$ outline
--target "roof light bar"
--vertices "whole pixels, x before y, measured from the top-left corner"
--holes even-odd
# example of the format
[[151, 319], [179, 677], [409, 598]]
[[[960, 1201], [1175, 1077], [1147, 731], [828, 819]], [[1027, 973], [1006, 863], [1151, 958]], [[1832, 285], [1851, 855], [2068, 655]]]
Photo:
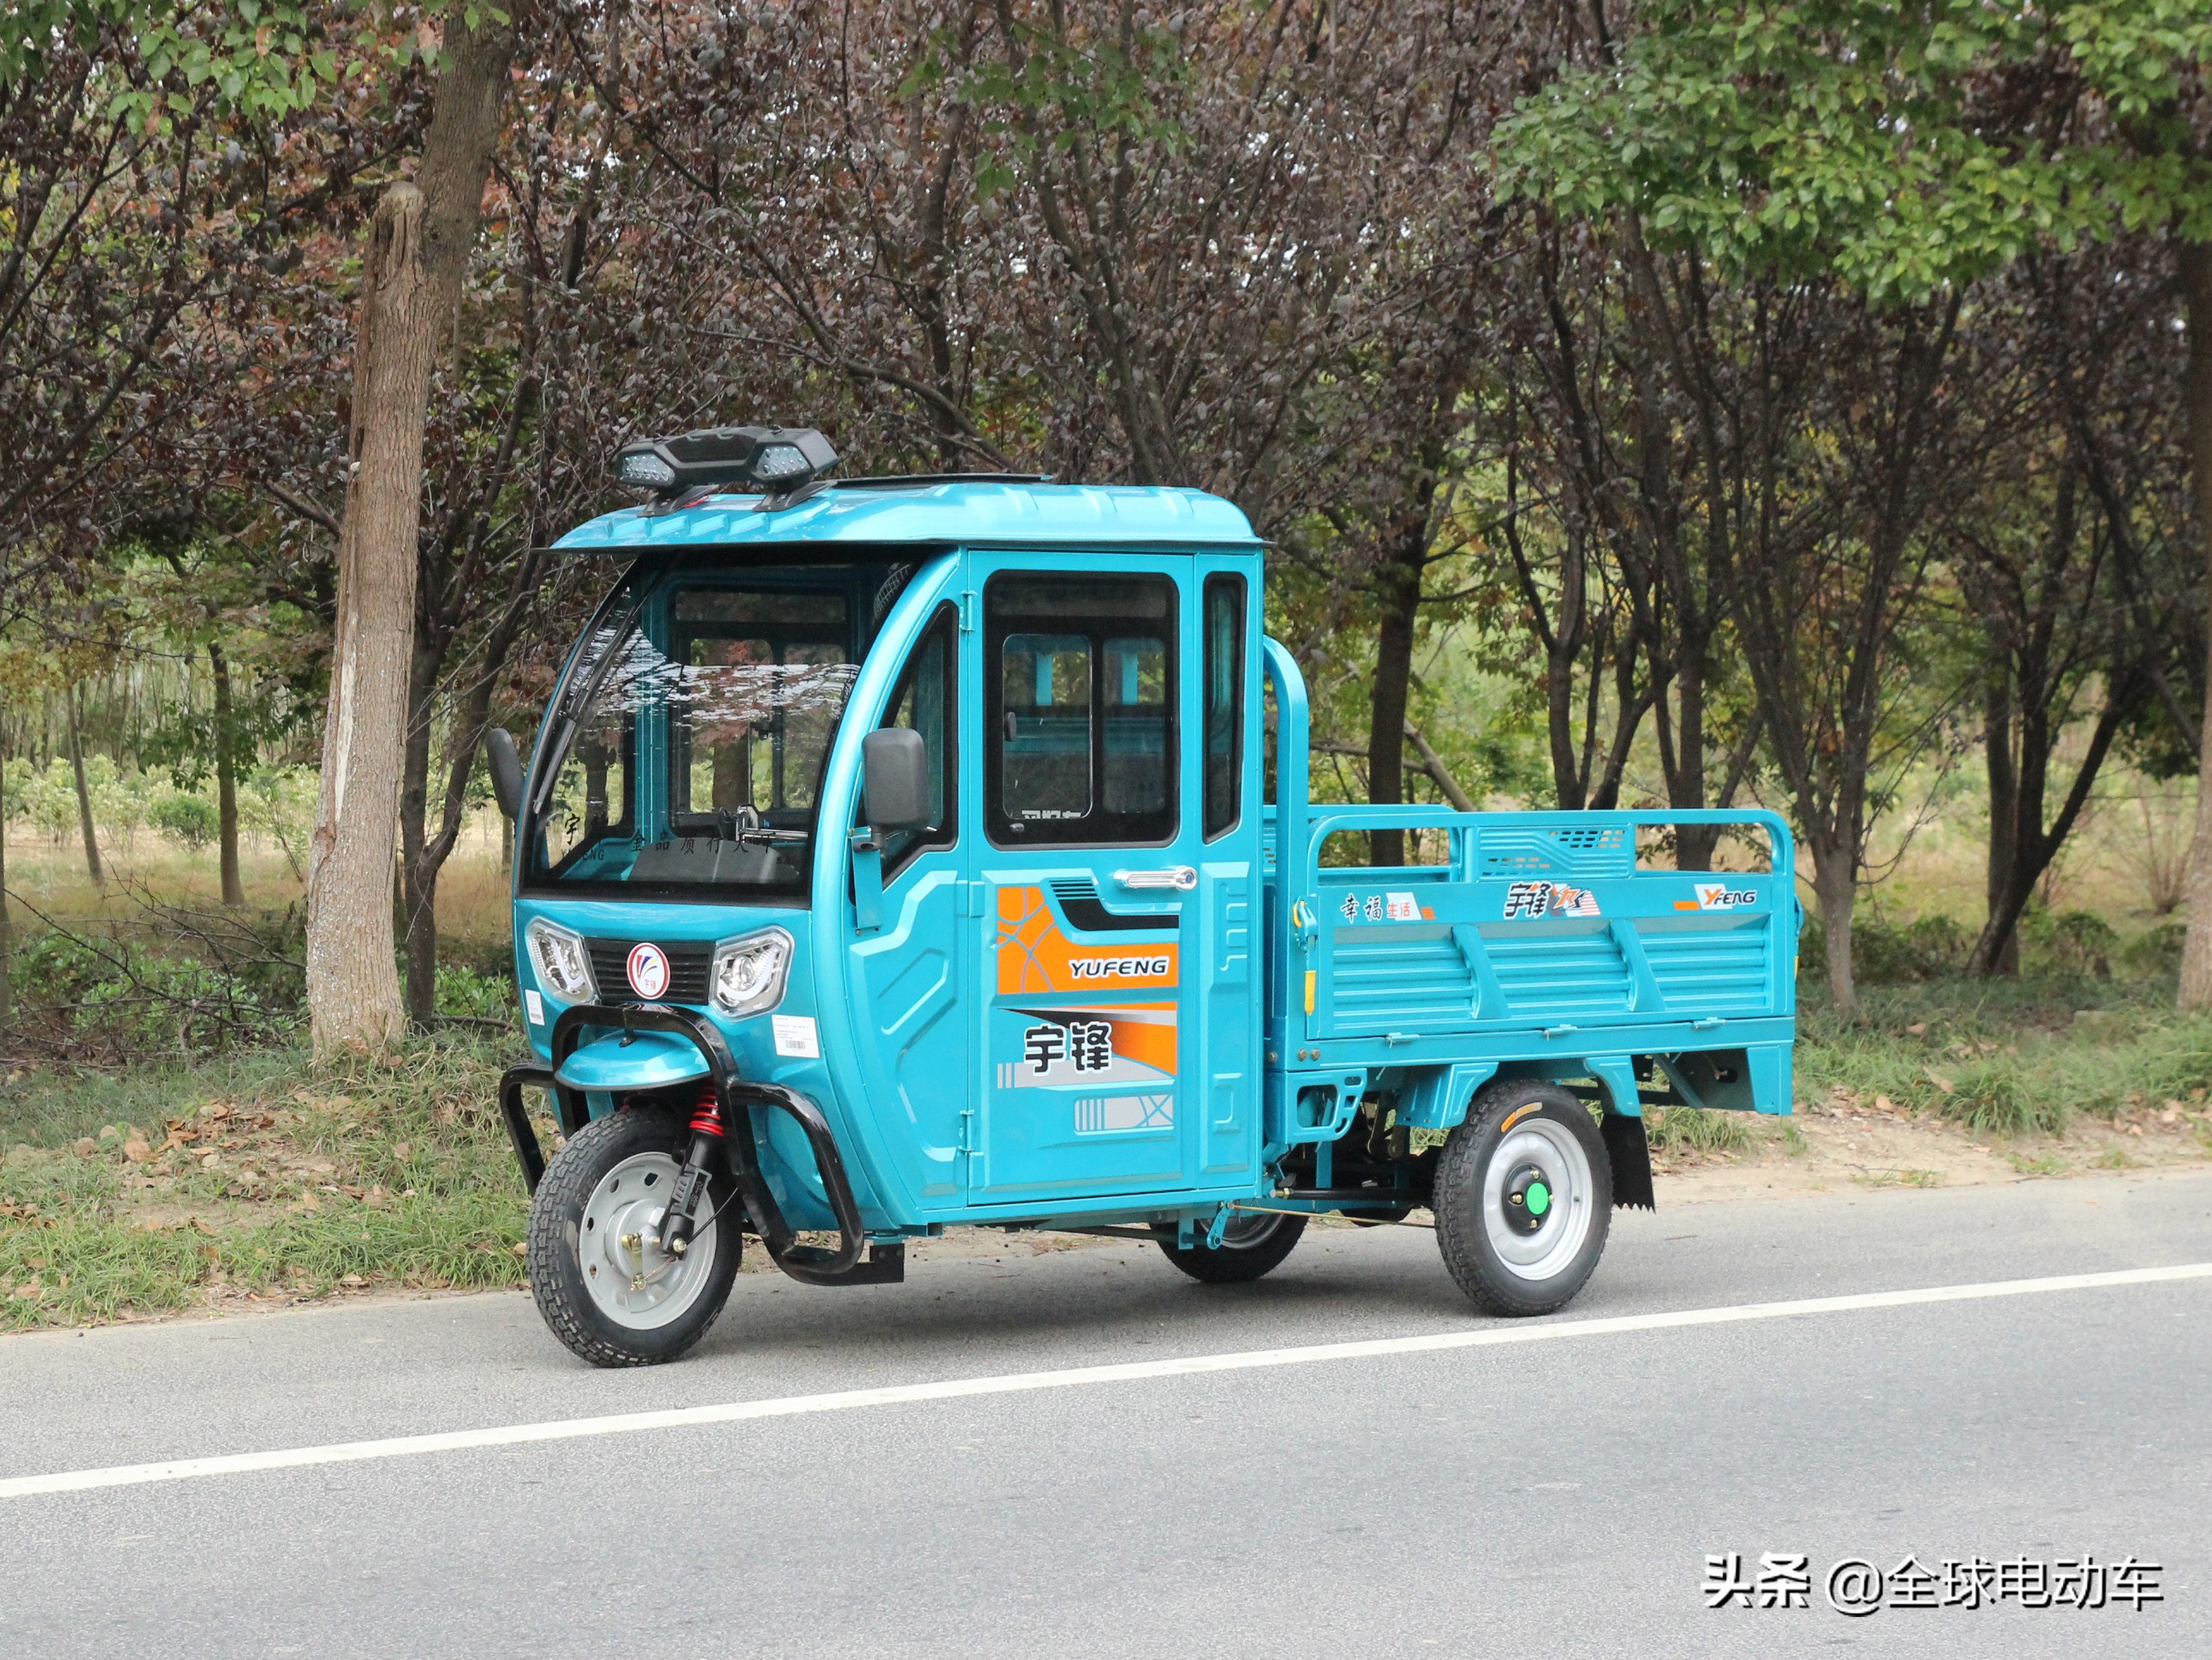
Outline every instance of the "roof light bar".
[[627, 445], [617, 454], [616, 476], [621, 483], [653, 491], [662, 497], [680, 496], [718, 486], [732, 486], [773, 495], [785, 495], [806, 484], [836, 465], [839, 456], [827, 439], [816, 429], [774, 427], [731, 427], [695, 430], [678, 435], [641, 441]]

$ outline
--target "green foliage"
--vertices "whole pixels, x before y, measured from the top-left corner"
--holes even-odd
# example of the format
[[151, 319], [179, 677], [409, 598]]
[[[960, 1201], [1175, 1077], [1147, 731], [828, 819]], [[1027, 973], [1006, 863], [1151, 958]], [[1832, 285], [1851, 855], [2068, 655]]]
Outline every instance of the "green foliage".
[[2074, 909], [2052, 914], [2039, 908], [2031, 909], [2019, 925], [2027, 966], [2057, 974], [2111, 977], [2113, 960], [2122, 953], [2118, 933], [2101, 915]]
[[[2024, 967], [2032, 974], [2054, 977], [2111, 978], [2118, 964], [2136, 976], [2170, 974], [2179, 964], [2181, 927], [2168, 923], [2124, 946], [2118, 932], [2103, 915], [2078, 909], [2051, 913], [2039, 907], [2031, 909], [2018, 924]], [[1875, 913], [1863, 913], [1853, 919], [1852, 947], [1854, 974], [1863, 985], [1893, 986], [1941, 979], [1965, 973], [1977, 935], [1946, 914], [1929, 914], [1899, 926]], [[1825, 937], [1819, 917], [1808, 915], [1800, 942], [1799, 976], [1808, 984], [1825, 977]]]
[[2060, 246], [2174, 222], [2191, 240], [2212, 239], [2212, 167], [2191, 152], [2179, 106], [2212, 53], [2212, 5], [2203, 0], [2063, 4], [2045, 9], [1945, 0], [1911, 6], [1853, 0], [1652, 0], [1612, 63], [1571, 70], [1521, 105], [1498, 133], [1500, 190], [1588, 216], [1632, 211], [1658, 240], [1700, 250], [1731, 271], [1835, 277], [1879, 301], [1911, 301], [1988, 271], [2045, 243]]
[[[1855, 915], [1852, 928], [1853, 975], [1864, 984], [1887, 985], [1926, 980], [1960, 973], [1965, 969], [1975, 939], [1965, 928], [1948, 915], [1931, 913], [1899, 926], [1893, 923], [1869, 910]], [[1825, 930], [1818, 915], [1808, 914], [1800, 937], [1798, 966], [1800, 979], [1811, 983], [1826, 979]]]
[[214, 7], [179, 0], [26, 0], [9, 6], [0, 20], [0, 88], [12, 88], [40, 74], [58, 52], [78, 50], [100, 60], [117, 36], [134, 41], [143, 76], [126, 76], [112, 66], [102, 92], [107, 113], [141, 126], [157, 126], [171, 115], [188, 113], [203, 88], [214, 92], [221, 111], [257, 119], [278, 118], [309, 107], [339, 74], [336, 52], [322, 40], [313, 9], [289, 0], [229, 0]]
[[21, 1020], [64, 1049], [113, 1060], [213, 1051], [287, 1041], [301, 1018], [304, 996], [302, 918], [295, 907], [271, 916], [220, 918], [212, 931], [200, 931], [189, 913], [173, 912], [153, 920], [150, 945], [118, 935], [96, 938], [52, 927], [19, 946], [7, 968]]
[[1919, 917], [1901, 927], [1892, 927], [1872, 917], [1853, 924], [1854, 971], [1869, 982], [1891, 983], [1936, 977], [1962, 970], [1973, 942], [1965, 928], [1949, 915], [1933, 914]]
[[2178, 973], [2183, 952], [2186, 924], [2170, 921], [2149, 928], [2121, 948], [2120, 959], [2124, 967], [2132, 974], [2148, 976], [2171, 976]]
[[215, 806], [198, 795], [178, 793], [156, 801], [149, 815], [154, 824], [190, 849], [198, 850], [214, 840], [219, 832], [219, 815]]
[[441, 961], [437, 967], [435, 980], [436, 1007], [439, 1014], [511, 1025], [516, 1018], [517, 993], [511, 972], [504, 975], [483, 973], [469, 966]]

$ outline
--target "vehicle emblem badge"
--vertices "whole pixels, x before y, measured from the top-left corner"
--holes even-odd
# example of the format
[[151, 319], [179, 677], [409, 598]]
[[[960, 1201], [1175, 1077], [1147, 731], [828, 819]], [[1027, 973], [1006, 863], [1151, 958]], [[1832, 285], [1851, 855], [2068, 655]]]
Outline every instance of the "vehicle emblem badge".
[[630, 986], [642, 999], [655, 1000], [665, 994], [670, 980], [670, 965], [665, 952], [658, 946], [648, 942], [641, 942], [633, 948], [628, 958], [627, 974]]

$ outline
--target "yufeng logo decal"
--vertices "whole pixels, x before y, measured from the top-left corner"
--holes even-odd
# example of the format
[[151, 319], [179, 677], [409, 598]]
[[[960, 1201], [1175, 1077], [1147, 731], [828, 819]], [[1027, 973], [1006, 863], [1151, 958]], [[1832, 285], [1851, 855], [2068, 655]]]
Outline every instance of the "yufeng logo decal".
[[641, 999], [654, 1000], [663, 995], [668, 988], [671, 972], [668, 958], [661, 948], [649, 942], [641, 942], [633, 947], [627, 959], [627, 976], [630, 987]]
[[1598, 899], [1593, 891], [1547, 881], [1514, 881], [1508, 888], [1503, 914], [1504, 920], [1534, 920], [1547, 916], [1596, 917], [1602, 915]]
[[1761, 897], [1757, 891], [1730, 887], [1726, 882], [1697, 883], [1694, 887], [1695, 897], [1690, 902], [1677, 902], [1677, 909], [1729, 910], [1738, 908], [1756, 905]]
[[1071, 954], [1066, 962], [1066, 972], [1074, 981], [1151, 980], [1170, 976], [1173, 970], [1172, 958], [1167, 955], [1079, 956]]

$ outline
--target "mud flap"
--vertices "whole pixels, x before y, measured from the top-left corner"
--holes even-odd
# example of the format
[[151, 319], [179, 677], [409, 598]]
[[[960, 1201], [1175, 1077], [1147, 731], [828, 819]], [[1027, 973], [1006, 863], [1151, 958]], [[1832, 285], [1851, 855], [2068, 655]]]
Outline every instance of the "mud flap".
[[1602, 1116], [1601, 1133], [1612, 1171], [1613, 1194], [1614, 1206], [1656, 1210], [1653, 1177], [1644, 1122], [1642, 1118], [1608, 1112]]

